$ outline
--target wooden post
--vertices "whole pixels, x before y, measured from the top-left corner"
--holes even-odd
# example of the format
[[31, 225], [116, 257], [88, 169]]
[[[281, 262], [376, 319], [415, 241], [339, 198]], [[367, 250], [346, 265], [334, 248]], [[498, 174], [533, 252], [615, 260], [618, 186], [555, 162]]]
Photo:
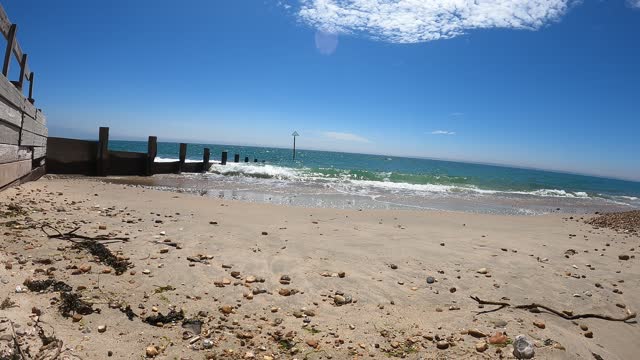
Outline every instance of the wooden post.
[[181, 173], [186, 159], [187, 148], [187, 144], [185, 143], [180, 143], [179, 156], [179, 160], [177, 172], [180, 173]]
[[97, 176], [108, 176], [109, 160], [108, 151], [109, 131], [109, 127], [99, 127], [99, 135], [97, 157]]
[[258, 159], [256, 158], [254, 158], [254, 163], [257, 163], [258, 161]]
[[34, 100], [33, 96], [34, 76], [34, 72], [31, 72], [29, 78], [29, 84], [28, 97], [28, 101], [32, 104], [36, 103], [35, 102], [35, 98]]
[[245, 157], [245, 163], [248, 163], [249, 161], [249, 157], [247, 157], [249, 156]]
[[13, 49], [15, 44], [15, 40], [17, 28], [17, 24], [12, 24], [10, 27], [7, 38], [7, 43], [2, 72], [5, 77], [8, 77], [9, 68], [11, 57], [13, 53]]
[[210, 149], [208, 148], [204, 148], [203, 157], [203, 172], [207, 172], [209, 170], [210, 166]]
[[237, 163], [240, 161], [240, 156], [239, 154], [235, 154], [234, 157], [234, 162]]
[[221, 160], [221, 165], [226, 165], [227, 161], [228, 153], [227, 151], [223, 151], [222, 153]]
[[146, 166], [145, 173], [148, 177], [149, 176], [153, 175], [153, 166], [155, 158], [157, 155], [157, 137], [155, 136], [149, 136], [148, 141], [148, 149]]

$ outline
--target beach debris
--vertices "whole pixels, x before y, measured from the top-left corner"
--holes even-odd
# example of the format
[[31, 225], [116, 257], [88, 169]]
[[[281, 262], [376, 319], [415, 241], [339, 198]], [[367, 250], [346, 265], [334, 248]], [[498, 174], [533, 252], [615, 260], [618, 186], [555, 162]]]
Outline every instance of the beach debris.
[[618, 256], [619, 260], [621, 260], [625, 261], [630, 259], [630, 256], [625, 254], [620, 255]]
[[481, 268], [477, 270], [477, 273], [480, 274], [487, 274], [488, 272], [487, 268]]
[[517, 335], [514, 341], [513, 346], [514, 347], [513, 351], [513, 355], [518, 359], [530, 359], [534, 357], [535, 353], [534, 345], [531, 341], [527, 339], [525, 335]]
[[482, 300], [476, 296], [470, 296], [470, 298], [482, 305], [495, 305], [500, 307], [490, 310], [478, 312], [478, 314], [481, 314], [498, 311], [506, 307], [511, 307], [517, 309], [533, 310], [534, 309], [543, 309], [553, 314], [568, 320], [574, 320], [582, 318], [596, 318], [604, 320], [625, 322], [629, 320], [637, 317], [637, 314], [627, 309], [627, 315], [623, 317], [613, 317], [608, 315], [585, 313], [587, 314], [575, 314], [571, 311], [565, 310], [561, 312], [542, 304], [536, 303], [521, 305], [512, 305], [509, 303], [503, 302]]
[[533, 325], [541, 329], [545, 329], [546, 328], [546, 324], [543, 321], [539, 320], [535, 320], [534, 322], [533, 320]]
[[427, 284], [433, 284], [435, 282], [435, 278], [432, 276], [428, 276], [426, 280]]
[[192, 335], [200, 335], [203, 323], [201, 320], [197, 319], [184, 319], [182, 323], [182, 328], [183, 328], [189, 331]]
[[16, 303], [13, 301], [8, 297], [6, 297], [0, 304], [0, 310], [3, 310], [15, 307], [17, 307]]
[[132, 310], [130, 305], [125, 305], [127, 306], [120, 306], [119, 308], [121, 312], [125, 314], [130, 321], [132, 321], [134, 317], [138, 317]]
[[392, 263], [393, 264], [389, 264], [389, 267], [393, 270], [399, 269], [398, 268], [398, 266], [397, 265]]
[[175, 311], [175, 309], [171, 309], [167, 315], [160, 313], [146, 317], [143, 321], [148, 324], [155, 326], [162, 326], [163, 324], [172, 323], [180, 321], [184, 319], [184, 313], [182, 309], [179, 311]]
[[487, 337], [487, 334], [484, 333], [477, 329], [469, 329], [467, 332], [467, 334], [477, 338], [482, 338]]
[[448, 348], [449, 348], [449, 342], [445, 340], [441, 340], [436, 343], [436, 347], [439, 349], [444, 350]]
[[39, 280], [33, 280], [29, 278], [22, 283], [31, 291], [34, 292], [56, 291], [68, 292], [72, 291], [72, 287], [64, 282], [53, 279]]
[[279, 280], [280, 284], [287, 285], [289, 285], [291, 281], [291, 279], [289, 275], [282, 275]]
[[99, 309], [93, 309], [91, 304], [81, 299], [81, 295], [76, 293], [70, 292], [60, 292], [61, 298], [60, 303], [58, 307], [59, 312], [65, 317], [69, 317], [76, 314], [81, 315], [88, 315], [94, 312], [100, 312]]

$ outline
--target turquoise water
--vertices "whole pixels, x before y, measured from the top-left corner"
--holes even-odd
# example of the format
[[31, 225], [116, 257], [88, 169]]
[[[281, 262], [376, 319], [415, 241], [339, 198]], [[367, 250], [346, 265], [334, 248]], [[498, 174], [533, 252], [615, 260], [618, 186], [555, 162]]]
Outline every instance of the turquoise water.
[[[211, 160], [219, 160], [223, 150], [229, 151], [229, 165], [213, 165], [208, 174], [190, 178], [209, 182], [209, 189], [220, 187], [228, 190], [234, 183], [237, 189], [263, 188], [273, 193], [273, 188], [281, 189], [282, 193], [307, 195], [313, 193], [310, 189], [324, 189], [317, 194], [326, 195], [328, 189], [337, 194], [368, 197], [372, 199], [393, 198], [387, 203], [402, 200], [400, 204], [426, 203], [422, 199], [440, 199], [447, 196], [457, 199], [470, 199], [482, 203], [482, 199], [493, 201], [497, 198], [518, 199], [520, 207], [525, 199], [532, 200], [536, 206], [557, 207], [570, 200], [584, 207], [616, 205], [620, 207], [640, 208], [640, 183], [621, 180], [538, 170], [425, 159], [320, 151], [298, 150], [295, 162], [290, 149], [202, 144], [188, 144], [187, 160], [201, 161], [204, 147], [211, 148]], [[175, 161], [178, 157], [179, 145], [175, 143], [158, 143], [158, 161]], [[147, 143], [132, 141], [110, 141], [109, 148], [115, 150], [146, 152]], [[239, 153], [242, 161], [247, 155], [252, 163], [233, 164], [233, 155]], [[254, 158], [260, 159], [260, 163], [253, 163]]]

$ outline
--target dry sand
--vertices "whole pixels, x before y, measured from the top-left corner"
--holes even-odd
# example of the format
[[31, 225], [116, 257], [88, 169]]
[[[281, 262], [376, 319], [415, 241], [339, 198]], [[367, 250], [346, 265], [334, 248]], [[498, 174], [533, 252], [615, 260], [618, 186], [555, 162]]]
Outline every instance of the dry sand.
[[[487, 340], [467, 334], [469, 328], [490, 335], [503, 331], [511, 341], [520, 333], [535, 342], [536, 359], [594, 359], [593, 352], [605, 359], [640, 359], [640, 328], [634, 323], [589, 319], [569, 321], [544, 311], [535, 313], [508, 307], [488, 314], [476, 314], [495, 306], [480, 307], [469, 296], [518, 304], [539, 303], [576, 313], [600, 313], [620, 317], [640, 308], [640, 268], [637, 257], [640, 239], [635, 235], [597, 229], [567, 215], [512, 217], [447, 212], [373, 211], [298, 208], [236, 202], [99, 182], [91, 179], [45, 179], [0, 192], [0, 222], [5, 223], [0, 230], [0, 293], [16, 305], [0, 311], [0, 345], [5, 352], [12, 347], [12, 322], [26, 359], [35, 357], [42, 342], [34, 333], [39, 326], [63, 342], [63, 355], [85, 359], [144, 359], [147, 346], [156, 345], [159, 359], [245, 358], [270, 359], [344, 359], [402, 357], [413, 359], [512, 358], [513, 345], [491, 345], [482, 353], [476, 351], [476, 343]], [[80, 226], [77, 234], [131, 237], [130, 242], [106, 244], [110, 250], [128, 258], [134, 267], [119, 276], [84, 251], [71, 249], [71, 241], [47, 238], [38, 227], [46, 222], [65, 232]], [[47, 274], [66, 283], [101, 311], [76, 319], [62, 317], [58, 310], [61, 293], [16, 292], [26, 279], [47, 279]], [[166, 315], [171, 308], [183, 309], [186, 317], [203, 320], [201, 339], [191, 342], [180, 322], [159, 327], [143, 323], [140, 318], [161, 313]], [[116, 306], [130, 305], [137, 317], [130, 321]], [[336, 290], [354, 302], [337, 307], [335, 303]], [[154, 243], [168, 239], [179, 244], [181, 249]], [[200, 254], [210, 257], [205, 263], [187, 260]], [[280, 288], [300, 291], [287, 297], [279, 294]], [[291, 277], [290, 285], [279, 284], [282, 274]], [[268, 291], [247, 298], [254, 288]], [[427, 276], [435, 277], [434, 284], [426, 284]], [[157, 291], [170, 285], [176, 290]], [[618, 255], [629, 255], [629, 260], [620, 260]], [[544, 322], [544, 330], [533, 322]]]

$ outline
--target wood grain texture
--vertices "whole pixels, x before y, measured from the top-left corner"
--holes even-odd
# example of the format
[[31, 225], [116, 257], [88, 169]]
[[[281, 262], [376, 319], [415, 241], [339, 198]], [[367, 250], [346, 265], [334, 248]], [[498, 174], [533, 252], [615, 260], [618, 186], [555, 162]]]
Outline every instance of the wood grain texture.
[[22, 116], [21, 111], [17, 110], [14, 106], [10, 105], [5, 99], [0, 98], [0, 120], [9, 123], [20, 128], [22, 120]]
[[48, 131], [47, 127], [38, 122], [33, 118], [26, 114], [23, 116], [22, 131], [28, 131], [34, 134], [44, 136], [48, 136]]
[[38, 109], [36, 113], [36, 121], [40, 123], [41, 124], [46, 126], [47, 122], [47, 118], [46, 117], [43, 113], [42, 110]]
[[21, 133], [20, 144], [20, 145], [25, 146], [35, 146], [39, 147], [46, 146], [47, 142], [47, 137], [41, 136], [30, 132], [23, 129]]
[[38, 159], [45, 157], [47, 152], [47, 148], [45, 147], [33, 147], [33, 152], [32, 152], [34, 161], [35, 160]]
[[12, 104], [18, 109], [22, 110], [30, 116], [35, 118], [36, 114], [36, 109], [18, 89], [4, 76], [0, 76], [0, 96], [5, 99], [8, 103]]
[[32, 159], [32, 152], [30, 148], [26, 147], [22, 147], [15, 145], [0, 144], [0, 163], [6, 163], [18, 161]]
[[23, 160], [10, 163], [0, 164], [0, 187], [4, 187], [4, 186], [13, 182], [30, 173], [31, 171], [31, 160]]
[[[5, 38], [6, 39], [8, 37], [10, 28], [12, 24], [2, 6], [0, 4], [0, 30]], [[13, 45], [13, 51], [12, 51], [19, 63], [22, 58], [23, 52], [17, 39], [16, 39]], [[25, 73], [30, 75], [30, 71], [28, 64], [25, 68]]]
[[3, 121], [0, 121], [0, 144], [19, 145], [20, 133], [20, 128], [11, 124], [7, 123]]

